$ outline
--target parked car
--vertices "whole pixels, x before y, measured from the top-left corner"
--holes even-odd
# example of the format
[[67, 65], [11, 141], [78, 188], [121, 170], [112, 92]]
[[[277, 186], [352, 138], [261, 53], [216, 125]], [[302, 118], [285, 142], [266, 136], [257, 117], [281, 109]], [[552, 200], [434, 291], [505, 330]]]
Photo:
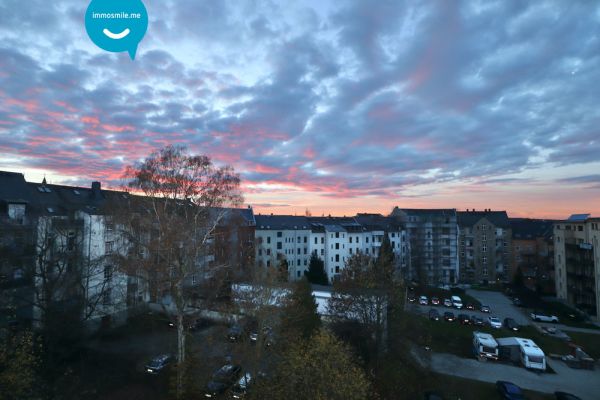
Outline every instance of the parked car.
[[438, 297], [432, 297], [431, 301], [432, 305], [439, 305], [440, 303], [440, 301]]
[[504, 327], [512, 331], [519, 331], [520, 327], [513, 318], [505, 318], [503, 322]]
[[230, 342], [236, 342], [242, 338], [243, 333], [243, 329], [240, 325], [236, 324], [232, 325], [234, 326], [231, 326], [229, 330], [228, 329], [227, 337]]
[[236, 384], [232, 388], [231, 393], [231, 397], [235, 399], [240, 399], [245, 397], [249, 389], [253, 383], [253, 380], [251, 374], [247, 372], [247, 373], [243, 374]]
[[499, 318], [493, 316], [489, 316], [491, 317], [488, 317], [488, 322], [489, 326], [496, 329], [500, 329], [502, 327], [502, 323]]
[[470, 317], [468, 315], [464, 314], [459, 314], [457, 318], [457, 320], [461, 323], [459, 324], [467, 325], [471, 323]]
[[203, 318], [198, 318], [189, 322], [188, 329], [191, 331], [195, 331], [200, 330], [209, 326], [210, 326], [211, 322], [209, 319]]
[[416, 302], [416, 296], [413, 294], [409, 294], [408, 296], [408, 300], [411, 304], [412, 303]]
[[211, 398], [223, 393], [233, 386], [239, 378], [241, 371], [241, 366], [232, 364], [226, 364], [216, 371], [207, 385], [205, 393], [205, 397]]
[[581, 400], [580, 398], [576, 396], [569, 393], [563, 392], [556, 392], [554, 393], [557, 400]]
[[448, 311], [444, 313], [444, 320], [448, 322], [453, 322], [455, 319], [455, 317], [453, 313]]
[[431, 309], [429, 312], [429, 318], [430, 320], [439, 321], [440, 317], [440, 316], [439, 312], [435, 309]]
[[480, 310], [481, 312], [490, 313], [490, 307], [486, 305], [481, 305]]
[[532, 320], [540, 322], [547, 322], [558, 323], [559, 321], [558, 317], [557, 317], [553, 315], [549, 315], [543, 312], [539, 311], [533, 311], [530, 315]]
[[422, 305], [428, 305], [428, 298], [425, 296], [423, 295], [419, 297], [419, 304]]
[[458, 296], [452, 296], [451, 298], [453, 306], [458, 309], [462, 309], [463, 307], [462, 299]]
[[524, 396], [521, 388], [514, 384], [510, 382], [506, 381], [497, 381], [496, 384], [497, 389], [502, 398], [506, 400], [524, 400]]
[[471, 324], [475, 326], [483, 326], [485, 325], [484, 322], [483, 318], [482, 318], [478, 316], [474, 315], [470, 317], [471, 321]]
[[444, 306], [448, 307], [452, 307], [452, 300], [447, 298], [445, 299], [444, 300]]
[[523, 303], [519, 298], [515, 297], [514, 299], [513, 297], [513, 304], [518, 307], [523, 307], [524, 304]]
[[466, 309], [470, 310], [474, 310], [475, 308], [475, 307], [472, 303], [468, 303], [467, 305], [466, 303]]
[[171, 354], [162, 354], [152, 359], [145, 367], [145, 372], [151, 374], [157, 374], [164, 370], [171, 364], [174, 359]]

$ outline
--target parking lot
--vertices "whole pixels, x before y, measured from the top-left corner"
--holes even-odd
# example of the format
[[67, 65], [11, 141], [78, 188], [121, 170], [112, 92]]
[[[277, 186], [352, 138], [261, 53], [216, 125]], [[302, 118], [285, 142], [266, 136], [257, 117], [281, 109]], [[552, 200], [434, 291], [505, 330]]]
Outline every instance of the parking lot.
[[[516, 307], [505, 297], [502, 294], [494, 292], [486, 292], [484, 296], [479, 296], [480, 291], [473, 291], [476, 293], [469, 292], [469, 294], [481, 302], [481, 304], [490, 307], [490, 313], [483, 312], [477, 309], [473, 310], [466, 309], [466, 303], [463, 302], [463, 308], [459, 309], [452, 307], [447, 307], [443, 305], [431, 305], [431, 298], [428, 305], [420, 305], [418, 302], [418, 295], [416, 301], [408, 306], [411, 311], [425, 315], [433, 308], [438, 310], [441, 318], [445, 311], [451, 311], [456, 318], [459, 314], [465, 314], [469, 316], [477, 316], [483, 319], [487, 323], [488, 317], [492, 316], [497, 317], [502, 321], [506, 318], [512, 318], [520, 325], [526, 325], [530, 323], [527, 317], [521, 310]], [[489, 296], [488, 293], [491, 293], [497, 296]], [[443, 302], [442, 298], [439, 302]]]

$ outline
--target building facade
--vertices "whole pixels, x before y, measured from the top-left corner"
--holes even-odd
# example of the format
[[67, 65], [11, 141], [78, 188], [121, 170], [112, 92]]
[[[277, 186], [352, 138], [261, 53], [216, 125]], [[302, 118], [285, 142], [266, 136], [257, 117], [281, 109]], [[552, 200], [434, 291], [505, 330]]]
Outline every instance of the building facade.
[[512, 232], [506, 211], [494, 211], [487, 209], [482, 211], [470, 210], [458, 212], [459, 240], [459, 257], [461, 281], [467, 283], [483, 283], [504, 282], [508, 280], [510, 269], [510, 255]]
[[457, 251], [458, 230], [456, 209], [409, 209], [395, 207], [391, 215], [406, 226], [410, 249], [410, 256], [405, 276], [409, 279], [436, 285], [446, 285], [458, 283], [459, 267]]
[[276, 266], [285, 258], [288, 268], [288, 279], [293, 280], [301, 278], [308, 269], [311, 255], [314, 253], [323, 260], [328, 279], [331, 283], [345, 267], [348, 259], [359, 252], [370, 256], [377, 257], [383, 238], [387, 234], [396, 257], [398, 270], [408, 263], [407, 255], [409, 251], [407, 234], [403, 226], [394, 219], [377, 214], [360, 214], [355, 217], [315, 217], [256, 214], [256, 265], [268, 267]]
[[523, 283], [532, 290], [536, 290], [544, 294], [555, 294], [554, 269], [554, 254], [553, 227], [554, 221], [548, 220], [517, 218], [510, 218], [510, 223], [512, 231], [511, 262], [510, 271], [508, 275], [509, 280], [513, 281], [519, 269], [523, 278]]
[[557, 297], [586, 312], [598, 321], [598, 312], [600, 305], [600, 299], [598, 295], [600, 291], [600, 218], [590, 218], [589, 214], [577, 214], [564, 221], [554, 223], [554, 246], [556, 291]]

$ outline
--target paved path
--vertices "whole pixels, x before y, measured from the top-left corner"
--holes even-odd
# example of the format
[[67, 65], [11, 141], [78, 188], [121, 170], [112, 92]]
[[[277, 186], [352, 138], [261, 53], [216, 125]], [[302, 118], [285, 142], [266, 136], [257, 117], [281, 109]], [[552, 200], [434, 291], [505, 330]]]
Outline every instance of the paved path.
[[488, 305], [491, 309], [491, 313], [502, 320], [509, 317], [514, 319], [519, 325], [527, 325], [531, 324], [531, 321], [527, 314], [521, 309], [513, 305], [513, 303], [505, 296], [501, 292], [475, 290], [468, 289], [466, 293], [480, 301], [482, 305]]
[[578, 370], [570, 368], [560, 361], [551, 360], [547, 362], [556, 373], [539, 373], [530, 371], [523, 368], [491, 361], [481, 362], [474, 359], [468, 359], [445, 353], [429, 353], [429, 360], [425, 357], [421, 357], [420, 364], [428, 363], [430, 368], [439, 373], [487, 382], [495, 383], [498, 379], [512, 382], [525, 389], [546, 393], [553, 393], [557, 391], [564, 391], [577, 395], [583, 400], [597, 400], [600, 396], [600, 370]]
[[565, 331], [578, 332], [583, 333], [600, 335], [600, 329], [596, 329], [582, 328], [569, 326], [561, 324], [544, 323], [540, 322], [535, 323], [541, 326], [552, 327]]

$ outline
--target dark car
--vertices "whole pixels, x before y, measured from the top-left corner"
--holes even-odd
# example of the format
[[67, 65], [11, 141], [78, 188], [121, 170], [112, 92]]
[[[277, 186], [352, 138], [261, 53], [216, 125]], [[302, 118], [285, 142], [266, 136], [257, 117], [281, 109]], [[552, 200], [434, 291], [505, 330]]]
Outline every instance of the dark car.
[[432, 320], [439, 321], [440, 317], [440, 316], [439, 312], [435, 309], [431, 309], [429, 312], [429, 319]]
[[503, 322], [503, 326], [508, 329], [512, 331], [519, 331], [520, 327], [513, 318], [505, 318]]
[[431, 303], [434, 305], [439, 305], [440, 303], [440, 301], [438, 297], [432, 297], [431, 299]]
[[513, 300], [513, 304], [518, 307], [523, 307], [523, 303], [519, 298], [515, 297]]
[[411, 304], [412, 303], [416, 302], [417, 299], [415, 295], [413, 294], [409, 294], [408, 296], [408, 300]]
[[455, 317], [453, 313], [448, 311], [444, 313], [444, 320], [449, 322], [453, 322], [455, 319]]
[[459, 314], [457, 318], [457, 320], [461, 323], [459, 324], [467, 325], [471, 323], [470, 317], [468, 315], [464, 314]]
[[468, 303], [467, 305], [466, 303], [466, 309], [470, 310], [474, 310], [475, 308], [475, 307], [472, 303]]
[[245, 397], [248, 391], [253, 383], [252, 377], [250, 373], [244, 373], [241, 377], [235, 384], [232, 388], [231, 393], [231, 397], [235, 399], [240, 399]]
[[506, 381], [497, 381], [496, 384], [497, 389], [502, 398], [506, 400], [524, 400], [524, 396], [521, 388], [513, 383]]
[[189, 322], [188, 329], [191, 331], [197, 331], [205, 328], [211, 325], [211, 321], [205, 318], [198, 318]]
[[471, 321], [469, 322], [473, 325], [478, 326], [484, 326], [485, 324], [483, 318], [473, 315], [470, 319]]
[[563, 392], [556, 392], [554, 393], [557, 400], [581, 400], [580, 398], [576, 396], [569, 393]]
[[480, 309], [481, 312], [490, 313], [490, 307], [486, 305], [482, 305]]
[[241, 339], [243, 334], [243, 329], [240, 325], [234, 324], [236, 325], [231, 326], [229, 330], [228, 329], [227, 337], [229, 341], [234, 342], [235, 342]]
[[151, 374], [157, 374], [164, 370], [171, 364], [174, 359], [172, 355], [168, 354], [165, 354], [158, 356], [151, 360], [145, 367], [145, 372]]
[[233, 386], [239, 378], [241, 371], [241, 366], [237, 365], [230, 364], [226, 364], [218, 370], [213, 374], [212, 378], [207, 385], [207, 388], [205, 392], [205, 397], [211, 398], [223, 393]]

